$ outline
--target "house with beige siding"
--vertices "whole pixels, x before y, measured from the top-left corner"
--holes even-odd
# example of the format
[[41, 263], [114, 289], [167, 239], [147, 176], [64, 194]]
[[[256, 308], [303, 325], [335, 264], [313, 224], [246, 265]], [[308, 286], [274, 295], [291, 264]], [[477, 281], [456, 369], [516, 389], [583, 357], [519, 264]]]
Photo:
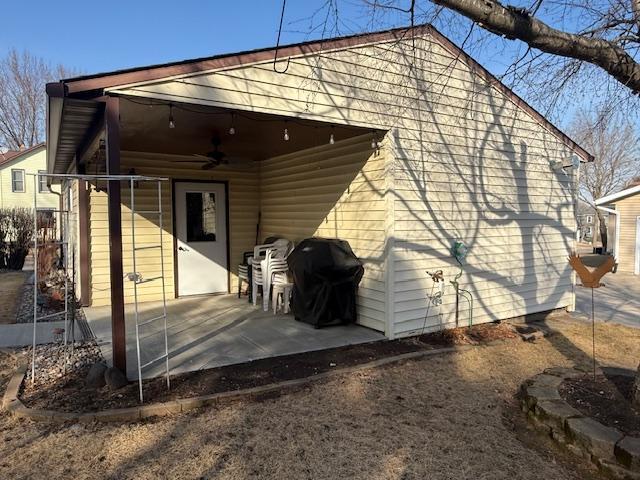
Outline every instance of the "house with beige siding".
[[[313, 235], [347, 240], [366, 268], [357, 295], [358, 324], [393, 339], [463, 324], [490, 322], [573, 306], [573, 278], [565, 257], [576, 247], [575, 184], [578, 161], [591, 161], [589, 154], [430, 25], [283, 46], [272, 48], [67, 79], [48, 85], [48, 172], [58, 174], [134, 174], [166, 178], [161, 188], [164, 259], [151, 250], [138, 254], [136, 268], [145, 278], [155, 278], [164, 266], [168, 297], [236, 292], [242, 255], [269, 236], [281, 236], [296, 242]], [[121, 280], [132, 268], [132, 225], [137, 244], [158, 242], [158, 219], [148, 212], [158, 211], [158, 194], [152, 181], [135, 184], [135, 213], [131, 212], [131, 183], [85, 180], [77, 183], [81, 225], [84, 304], [109, 306], [114, 333], [124, 321], [124, 305], [134, 301], [132, 285]], [[215, 199], [215, 247], [212, 251], [189, 242], [190, 225], [204, 219], [204, 199]], [[163, 293], [157, 282], [138, 284], [138, 302], [159, 300]], [[442, 270], [445, 282], [441, 305], [432, 305], [434, 283], [428, 273]], [[469, 253], [460, 264], [450, 251], [457, 240], [465, 244]], [[459, 287], [467, 290], [473, 301], [459, 299], [451, 282], [458, 275]]]
[[[0, 152], [0, 208], [11, 208], [15, 207], [28, 208], [34, 208], [34, 189], [35, 189], [39, 208], [47, 209], [57, 209], [59, 204], [59, 196], [51, 191], [47, 185], [47, 179], [43, 176], [38, 183], [34, 179], [37, 172], [46, 173], [47, 165], [45, 144], [42, 143], [29, 148], [14, 151]], [[54, 187], [54, 191], [58, 188]]]
[[616, 193], [597, 199], [595, 203], [597, 208], [608, 214], [608, 225], [609, 237], [608, 241], [611, 253], [615, 256], [618, 264], [617, 270], [624, 273], [640, 274], [640, 186], [634, 186]]

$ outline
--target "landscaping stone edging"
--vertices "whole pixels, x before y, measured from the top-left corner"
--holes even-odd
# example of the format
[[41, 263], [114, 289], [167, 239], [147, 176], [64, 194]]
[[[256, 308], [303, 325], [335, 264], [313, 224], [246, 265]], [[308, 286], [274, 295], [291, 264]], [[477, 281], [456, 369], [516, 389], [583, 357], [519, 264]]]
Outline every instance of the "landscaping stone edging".
[[640, 437], [628, 436], [614, 428], [606, 426], [585, 415], [567, 403], [559, 394], [559, 387], [565, 379], [585, 374], [575, 369], [553, 367], [524, 382], [521, 388], [522, 398], [522, 409], [534, 425], [548, 434], [555, 441], [574, 453], [594, 463], [599, 469], [616, 478], [636, 480], [640, 480]]
[[378, 367], [397, 362], [441, 354], [459, 352], [474, 347], [470, 345], [463, 346], [411, 352], [368, 362], [363, 364], [328, 371], [313, 376], [290, 380], [239, 390], [223, 392], [160, 403], [141, 405], [134, 407], [111, 409], [98, 412], [80, 413], [61, 412], [50, 410], [29, 408], [23, 404], [18, 395], [27, 370], [27, 366], [22, 366], [17, 369], [6, 388], [2, 403], [2, 407], [16, 417], [34, 420], [60, 423], [67, 422], [87, 423], [92, 422], [135, 422], [149, 417], [166, 416], [188, 412], [195, 409], [218, 403], [225, 400], [233, 400], [265, 394], [288, 388], [293, 388], [335, 376]]

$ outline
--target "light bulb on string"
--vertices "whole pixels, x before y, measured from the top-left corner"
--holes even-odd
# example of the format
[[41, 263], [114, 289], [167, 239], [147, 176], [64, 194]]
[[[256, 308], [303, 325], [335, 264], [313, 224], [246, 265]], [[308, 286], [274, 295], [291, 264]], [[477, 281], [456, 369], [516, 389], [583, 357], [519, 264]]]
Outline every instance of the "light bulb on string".
[[236, 131], [234, 125], [235, 124], [234, 119], [234, 115], [232, 112], [231, 117], [231, 125], [228, 132], [230, 136], [231, 135], [235, 135]]
[[169, 108], [170, 106], [169, 121], [169, 127], [170, 129], [174, 129], [175, 128], [175, 124], [173, 116], [173, 107], [170, 103]]

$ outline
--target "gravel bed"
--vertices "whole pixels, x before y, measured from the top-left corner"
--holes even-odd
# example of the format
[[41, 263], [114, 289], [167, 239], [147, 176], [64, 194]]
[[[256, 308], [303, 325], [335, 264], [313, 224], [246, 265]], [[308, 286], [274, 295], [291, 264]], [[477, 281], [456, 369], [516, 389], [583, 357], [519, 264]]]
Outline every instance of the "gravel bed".
[[[31, 275], [22, 287], [21, 297], [16, 314], [16, 323], [29, 323], [33, 322], [33, 309], [34, 287], [34, 276]], [[38, 316], [41, 317], [55, 313], [61, 309], [59, 308], [51, 308], [46, 300], [45, 295], [40, 294], [38, 304]], [[42, 320], [47, 322], [64, 320], [64, 315], [61, 313], [60, 315], [56, 315]], [[69, 294], [69, 300], [70, 302], [73, 294]]]
[[[93, 363], [105, 362], [99, 348], [94, 341], [81, 342], [76, 342], [72, 349], [71, 343], [66, 347], [61, 344], [52, 344], [40, 345], [36, 347], [35, 385], [31, 380], [31, 370], [29, 367], [25, 380], [24, 394], [28, 396], [34, 394], [38, 391], [50, 391], [68, 378], [75, 378], [84, 376]], [[26, 347], [22, 351], [30, 366], [32, 357], [32, 347]]]
[[[23, 286], [20, 294], [21, 298], [16, 308], [16, 323], [33, 323], [33, 317], [34, 277], [32, 274], [27, 280]], [[76, 339], [85, 340], [93, 339], [93, 335], [88, 324], [83, 310], [76, 301], [75, 317], [76, 325]], [[48, 304], [41, 293], [38, 305], [38, 316], [41, 317], [56, 313], [60, 308], [51, 308]], [[39, 321], [43, 322], [64, 321], [64, 313], [58, 314]], [[73, 301], [73, 294], [71, 291], [68, 296], [70, 306]]]

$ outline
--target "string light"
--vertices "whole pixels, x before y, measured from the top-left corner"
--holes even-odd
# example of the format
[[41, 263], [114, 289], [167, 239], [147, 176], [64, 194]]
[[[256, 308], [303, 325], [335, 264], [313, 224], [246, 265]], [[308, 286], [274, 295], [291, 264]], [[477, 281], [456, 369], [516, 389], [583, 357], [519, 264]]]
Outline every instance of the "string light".
[[333, 133], [334, 128], [332, 125], [331, 129], [332, 129], [329, 140], [329, 144], [333, 145], [335, 143], [334, 132]]
[[175, 124], [173, 116], [173, 105], [171, 104], [168, 106], [170, 107], [169, 120], [169, 127], [170, 129], [174, 129], [175, 128]]
[[290, 139], [289, 133], [288, 132], [288, 128], [286, 126], [287, 124], [285, 120], [284, 136], [283, 134], [283, 137], [284, 141], [289, 141]]
[[375, 134], [374, 134], [372, 138], [371, 144], [371, 148], [375, 150], [377, 150], [378, 146], [378, 143]]
[[234, 113], [231, 113], [231, 125], [228, 132], [230, 136], [231, 135], [235, 135], [236, 131], [234, 125]]

